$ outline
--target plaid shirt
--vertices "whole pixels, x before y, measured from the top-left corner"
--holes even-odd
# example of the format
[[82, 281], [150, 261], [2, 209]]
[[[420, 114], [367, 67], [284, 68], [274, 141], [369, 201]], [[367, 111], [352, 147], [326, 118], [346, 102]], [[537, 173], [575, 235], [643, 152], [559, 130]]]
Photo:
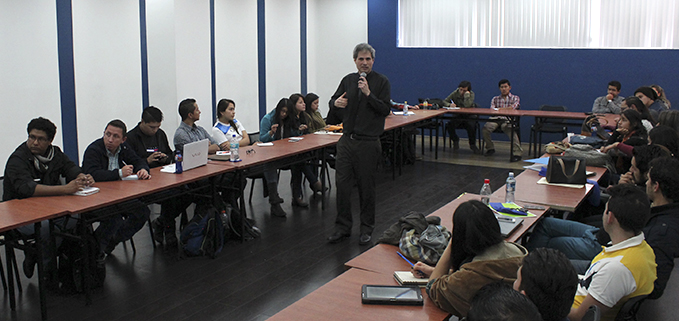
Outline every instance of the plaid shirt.
[[[515, 110], [520, 108], [520, 100], [519, 96], [509, 93], [506, 97], [502, 97], [501, 95], [493, 97], [491, 101], [491, 108], [511, 108]], [[508, 118], [504, 116], [495, 116], [490, 119], [501, 119], [508, 120]]]

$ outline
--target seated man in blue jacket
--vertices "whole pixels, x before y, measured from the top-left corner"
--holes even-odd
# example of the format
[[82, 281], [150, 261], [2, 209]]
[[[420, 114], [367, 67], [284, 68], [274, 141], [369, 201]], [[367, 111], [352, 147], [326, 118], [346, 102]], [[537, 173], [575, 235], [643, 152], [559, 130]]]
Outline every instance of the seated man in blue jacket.
[[[116, 119], [109, 122], [106, 127], [102, 138], [96, 140], [88, 146], [85, 152], [82, 166], [85, 173], [91, 174], [96, 181], [115, 181], [136, 174], [138, 179], [150, 179], [148, 163], [133, 151], [125, 141], [127, 133], [126, 125], [120, 120]], [[150, 212], [148, 208], [138, 200], [133, 200], [140, 206], [136, 210], [104, 218], [95, 232], [99, 242], [101, 250], [106, 254], [110, 254], [118, 243], [130, 239], [148, 220]]]

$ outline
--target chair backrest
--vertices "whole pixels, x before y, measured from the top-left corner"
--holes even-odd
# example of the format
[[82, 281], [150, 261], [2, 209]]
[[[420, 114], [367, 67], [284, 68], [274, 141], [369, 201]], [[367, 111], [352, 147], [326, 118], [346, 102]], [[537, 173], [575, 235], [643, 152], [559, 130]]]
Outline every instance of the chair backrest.
[[582, 319], [582, 321], [600, 321], [601, 315], [601, 310], [596, 305], [592, 305], [585, 314]]
[[256, 133], [248, 133], [249, 139], [250, 139], [250, 143], [251, 145], [258, 141], [260, 136], [259, 132], [254, 132]]
[[640, 295], [642, 296], [637, 296], [629, 299], [628, 301], [624, 303], [617, 315], [615, 319], [617, 321], [636, 321], [637, 319], [636, 315], [640, 307], [643, 302], [647, 297], [647, 295]]
[[[568, 111], [568, 108], [566, 106], [552, 105], [541, 105], [539, 108], [540, 111]], [[559, 118], [536, 118], [536, 122], [540, 123], [555, 124], [560, 124], [564, 122], [564, 120]]]

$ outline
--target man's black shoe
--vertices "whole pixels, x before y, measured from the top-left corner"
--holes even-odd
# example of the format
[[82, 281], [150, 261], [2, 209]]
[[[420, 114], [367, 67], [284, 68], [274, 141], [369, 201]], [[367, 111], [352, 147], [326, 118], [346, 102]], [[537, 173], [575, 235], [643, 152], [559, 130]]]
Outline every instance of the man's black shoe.
[[371, 235], [367, 233], [362, 233], [360, 236], [359, 241], [359, 245], [366, 245], [370, 243], [371, 241]]
[[515, 156], [513, 156], [511, 161], [514, 162], [516, 162], [521, 161], [522, 157], [517, 155]]
[[36, 256], [32, 253], [26, 252], [25, 258], [23, 262], [23, 271], [27, 278], [31, 278], [33, 276], [34, 272], [35, 265], [37, 264], [37, 260]]
[[328, 242], [333, 244], [338, 243], [342, 241], [351, 234], [340, 232], [339, 231], [332, 234], [332, 235], [327, 238]]
[[153, 238], [155, 242], [156, 242], [161, 245], [163, 244], [164, 235], [165, 231], [165, 228], [158, 218], [152, 221]]
[[470, 145], [470, 149], [472, 150], [474, 154], [480, 154], [480, 152], [479, 148], [475, 145]]
[[484, 155], [487, 156], [492, 156], [495, 152], [495, 150], [493, 149], [489, 149], [489, 151], [488, 149]]
[[280, 217], [286, 217], [287, 213], [284, 211], [280, 205], [280, 203], [274, 203], [276, 204], [271, 204], [271, 213], [273, 216]]
[[459, 150], [459, 140], [454, 140], [453, 143], [453, 150]]

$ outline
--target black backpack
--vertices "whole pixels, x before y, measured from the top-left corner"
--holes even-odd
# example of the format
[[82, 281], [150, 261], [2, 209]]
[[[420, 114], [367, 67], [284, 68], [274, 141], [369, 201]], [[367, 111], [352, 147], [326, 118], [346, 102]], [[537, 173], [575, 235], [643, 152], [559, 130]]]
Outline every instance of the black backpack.
[[[69, 294], [82, 293], [84, 290], [84, 284], [89, 284], [92, 289], [102, 287], [106, 276], [106, 266], [97, 262], [97, 258], [100, 252], [97, 240], [91, 232], [82, 236], [80, 241], [67, 237], [64, 238], [58, 252], [58, 264], [57, 275], [59, 282], [59, 288], [62, 293]], [[89, 273], [84, 276], [84, 263], [89, 265]], [[83, 246], [88, 253], [87, 263], [83, 255]]]
[[180, 240], [185, 254], [189, 256], [208, 256], [214, 259], [219, 252], [223, 249], [225, 229], [221, 219], [220, 212], [214, 205], [197, 205], [193, 218], [189, 222], [187, 226], [181, 231]]

